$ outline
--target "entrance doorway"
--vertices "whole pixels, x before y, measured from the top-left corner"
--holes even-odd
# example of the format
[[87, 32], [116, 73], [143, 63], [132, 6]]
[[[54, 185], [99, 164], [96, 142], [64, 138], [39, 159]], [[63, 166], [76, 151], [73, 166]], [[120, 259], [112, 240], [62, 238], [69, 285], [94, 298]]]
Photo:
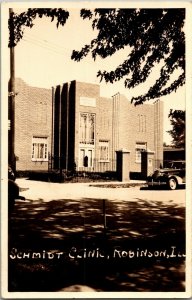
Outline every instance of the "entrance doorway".
[[79, 167], [82, 168], [93, 168], [94, 158], [94, 150], [95, 149], [91, 148], [85, 147], [87, 148], [80, 148], [79, 159]]

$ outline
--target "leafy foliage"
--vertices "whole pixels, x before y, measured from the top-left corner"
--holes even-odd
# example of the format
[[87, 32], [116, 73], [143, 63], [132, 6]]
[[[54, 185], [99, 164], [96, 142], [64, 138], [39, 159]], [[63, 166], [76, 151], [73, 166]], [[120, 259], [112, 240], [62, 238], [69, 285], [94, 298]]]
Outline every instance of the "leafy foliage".
[[[154, 85], [150, 87], [147, 93], [131, 99], [136, 104], [141, 104], [147, 100], [154, 99], [169, 94], [177, 89], [185, 83], [185, 35], [183, 31], [185, 16], [185, 9], [96, 9], [93, 11], [82, 8], [81, 13], [82, 18], [92, 20], [92, 29], [98, 31], [97, 37], [91, 41], [89, 45], [85, 45], [80, 51], [73, 51], [72, 56], [72, 60], [79, 61], [91, 53], [93, 59], [95, 60], [98, 56], [104, 59], [114, 54], [119, 50], [129, 46], [127, 59], [117, 66], [115, 70], [109, 71], [98, 71], [97, 76], [102, 80], [112, 83], [125, 77], [124, 83], [126, 88], [133, 88], [146, 81], [153, 69], [156, 65], [162, 63], [160, 74]], [[174, 81], [170, 81], [170, 75], [179, 69], [180, 73]]]
[[15, 47], [20, 40], [22, 39], [24, 32], [24, 28], [27, 27], [32, 28], [34, 24], [33, 22], [37, 17], [41, 18], [44, 16], [51, 18], [51, 22], [55, 20], [53, 19], [57, 19], [56, 27], [60, 26], [58, 25], [64, 26], [69, 15], [68, 11], [61, 9], [37, 8], [35, 9], [29, 9], [25, 12], [19, 14], [13, 13], [11, 15], [8, 22], [9, 30], [9, 47]]
[[172, 137], [173, 140], [173, 144], [177, 147], [185, 147], [185, 111], [181, 110], [170, 110], [169, 116], [172, 127], [173, 126], [172, 130], [168, 131]]

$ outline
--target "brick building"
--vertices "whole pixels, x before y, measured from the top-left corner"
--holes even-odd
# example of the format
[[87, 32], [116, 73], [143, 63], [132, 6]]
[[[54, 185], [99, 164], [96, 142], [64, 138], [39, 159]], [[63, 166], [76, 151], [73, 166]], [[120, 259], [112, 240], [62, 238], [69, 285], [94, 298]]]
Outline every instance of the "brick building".
[[163, 104], [159, 101], [153, 104], [145, 104], [136, 107], [128, 101], [126, 97], [118, 93], [111, 98], [105, 98], [100, 96], [100, 89], [99, 85], [79, 82], [74, 81], [60, 85], [53, 89], [45, 89], [28, 86], [23, 80], [16, 79], [15, 118], [15, 154], [17, 159], [16, 164], [17, 170], [48, 170], [48, 168], [57, 169], [73, 169], [75, 163], [77, 170], [97, 171], [116, 170], [116, 151], [122, 149], [126, 149], [130, 151], [130, 170], [133, 172], [141, 172], [141, 151], [146, 150], [154, 151], [153, 168], [158, 167], [163, 161]]
[[74, 162], [78, 170], [97, 171], [116, 170], [116, 151], [122, 149], [126, 149], [130, 151], [131, 172], [141, 172], [141, 151], [154, 151], [153, 168], [158, 167], [163, 161], [163, 107], [162, 102], [158, 101], [152, 105], [148, 104], [141, 105], [136, 107], [128, 101], [126, 97], [118, 93], [111, 98], [105, 98], [100, 96], [100, 89], [99, 85], [73, 81], [70, 83], [66, 83], [62, 86], [57, 86], [54, 92], [54, 104], [53, 102], [54, 111], [52, 155], [54, 156], [53, 168], [73, 169]]
[[16, 168], [18, 171], [33, 170], [48, 170], [48, 152], [50, 151], [51, 139], [52, 117], [52, 94], [51, 90], [40, 88], [32, 87], [27, 85], [24, 81], [20, 79], [16, 79], [15, 86], [16, 93], [15, 100], [15, 146], [16, 164]]

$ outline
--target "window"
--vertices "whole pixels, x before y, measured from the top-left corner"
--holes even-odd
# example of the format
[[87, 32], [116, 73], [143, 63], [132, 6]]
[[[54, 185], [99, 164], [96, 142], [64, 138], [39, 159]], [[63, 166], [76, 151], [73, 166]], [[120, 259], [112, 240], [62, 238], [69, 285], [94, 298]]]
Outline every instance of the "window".
[[137, 144], [136, 142], [135, 157], [135, 162], [137, 163], [141, 163], [141, 153], [142, 151], [146, 151], [147, 147], [147, 143], [143, 142], [138, 142]]
[[139, 123], [139, 130], [138, 128], [139, 132], [146, 132], [146, 115], [142, 115], [140, 114], [138, 115]]
[[94, 141], [95, 127], [95, 114], [89, 113], [80, 113], [80, 143], [86, 144], [90, 144], [94, 145]]
[[104, 162], [109, 161], [109, 141], [99, 141], [99, 160]]
[[32, 138], [32, 161], [47, 161], [48, 159], [48, 138], [46, 137], [38, 137], [36, 136]]
[[37, 102], [36, 105], [35, 109], [36, 111], [36, 119], [37, 123], [46, 124], [47, 122], [47, 103], [43, 101], [39, 101], [41, 102]]

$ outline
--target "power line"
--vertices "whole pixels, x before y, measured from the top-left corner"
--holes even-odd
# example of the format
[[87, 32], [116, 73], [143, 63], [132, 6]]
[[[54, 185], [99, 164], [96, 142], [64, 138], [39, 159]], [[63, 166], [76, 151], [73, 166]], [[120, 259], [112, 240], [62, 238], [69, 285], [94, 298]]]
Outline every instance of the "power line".
[[28, 40], [34, 42], [40, 43], [44, 46], [51, 48], [53, 48], [55, 50], [67, 53], [68, 51], [71, 54], [73, 50], [71, 47], [71, 49], [55, 43], [44, 39], [37, 38], [37, 36], [26, 34], [25, 34], [23, 38], [23, 40]]
[[31, 44], [35, 45], [47, 50], [52, 52], [56, 54], [65, 55], [67, 54], [68, 55], [70, 54], [65, 51], [61, 51], [48, 46], [47, 46], [40, 41], [34, 41], [27, 38], [23, 38], [23, 42], [24, 41]]
[[[25, 33], [23, 39], [24, 41], [35, 45], [45, 49], [59, 55], [66, 55], [71, 58], [72, 52], [74, 49], [72, 48], [68, 48], [51, 41], [47, 41], [49, 40], [39, 38], [37, 35]], [[92, 66], [94, 64], [90, 62], [86, 61], [86, 65], [87, 64]], [[97, 63], [95, 62], [94, 62], [95, 65]]]
[[33, 38], [35, 40], [40, 41], [53, 45], [53, 46], [61, 48], [66, 50], [70, 51], [74, 50], [71, 48], [67, 48], [61, 45], [49, 40], [49, 41], [45, 39], [42, 39], [38, 36], [30, 33], [29, 35], [29, 33], [25, 33], [24, 37], [25, 36], [29, 38]]
[[[73, 49], [63, 47], [56, 44], [52, 43], [54, 46], [52, 46], [51, 47], [51, 42], [46, 41], [46, 44], [44, 39], [44, 41], [40, 39], [34, 38], [31, 36], [27, 34], [26, 33], [26, 37], [23, 37], [22, 40], [30, 44], [32, 44], [36, 46], [40, 47], [44, 49], [52, 52], [59, 55], [67, 55], [67, 58], [71, 58], [72, 51]], [[94, 64], [88, 61], [85, 63], [92, 66]], [[61, 49], [57, 49], [57, 47], [63, 48], [63, 50]]]

